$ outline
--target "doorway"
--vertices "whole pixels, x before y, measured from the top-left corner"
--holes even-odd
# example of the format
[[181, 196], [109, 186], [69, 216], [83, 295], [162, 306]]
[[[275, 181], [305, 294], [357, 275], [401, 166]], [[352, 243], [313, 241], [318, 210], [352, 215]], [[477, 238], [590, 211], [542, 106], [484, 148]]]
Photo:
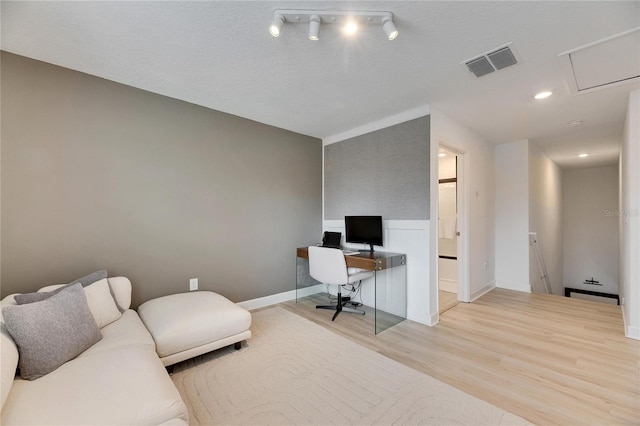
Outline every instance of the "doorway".
[[438, 202], [438, 304], [439, 315], [455, 306], [459, 302], [458, 291], [459, 284], [458, 273], [459, 268], [458, 253], [458, 228], [459, 213], [458, 202], [459, 197], [458, 184], [458, 154], [440, 145], [438, 156], [439, 169]]

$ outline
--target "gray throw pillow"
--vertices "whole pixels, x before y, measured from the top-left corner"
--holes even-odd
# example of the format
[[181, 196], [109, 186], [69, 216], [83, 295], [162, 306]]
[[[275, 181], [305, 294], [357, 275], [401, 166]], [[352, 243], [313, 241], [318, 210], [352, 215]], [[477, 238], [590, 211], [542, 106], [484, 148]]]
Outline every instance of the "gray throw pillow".
[[73, 285], [79, 283], [84, 287], [101, 280], [107, 278], [107, 270], [100, 270], [87, 275], [83, 277], [77, 279], [69, 283], [68, 285]]
[[5, 325], [18, 347], [20, 356], [19, 361], [20, 374], [23, 379], [33, 380], [52, 372], [66, 362], [74, 358], [97, 342], [101, 340], [102, 336], [88, 305], [82, 285], [78, 283], [64, 288], [60, 292], [41, 302], [22, 305], [10, 305], [2, 308]]
[[66, 287], [62, 287], [52, 292], [39, 292], [41, 293], [36, 292], [32, 293], [20, 294], [15, 295], [14, 299], [18, 305], [28, 304], [36, 302], [42, 301], [49, 298], [53, 295], [58, 293]]
[[[15, 301], [19, 305], [42, 301], [62, 291], [65, 287], [62, 287], [50, 292], [37, 292], [33, 293], [19, 294], [14, 297]], [[100, 270], [102, 271], [97, 271], [75, 280], [68, 284], [67, 287], [79, 283], [84, 287], [103, 279], [107, 278], [107, 270]]]

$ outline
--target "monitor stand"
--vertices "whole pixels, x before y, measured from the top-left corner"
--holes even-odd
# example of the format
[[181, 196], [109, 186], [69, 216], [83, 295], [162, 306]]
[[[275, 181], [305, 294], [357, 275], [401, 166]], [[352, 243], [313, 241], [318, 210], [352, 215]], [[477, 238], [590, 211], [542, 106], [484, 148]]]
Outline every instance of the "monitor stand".
[[374, 251], [374, 245], [372, 244], [370, 244], [370, 253], [373, 253]]

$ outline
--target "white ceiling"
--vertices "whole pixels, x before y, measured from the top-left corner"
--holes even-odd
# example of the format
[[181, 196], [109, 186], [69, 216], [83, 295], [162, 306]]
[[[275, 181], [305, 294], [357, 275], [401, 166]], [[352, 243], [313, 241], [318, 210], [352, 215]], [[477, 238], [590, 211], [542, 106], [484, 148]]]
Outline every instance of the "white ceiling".
[[[571, 94], [558, 54], [640, 26], [640, 1], [549, 2], [303, 1], [267, 1], [97, 2], [1, 1], [1, 45], [4, 50], [322, 139], [395, 114], [429, 105], [440, 110], [495, 144], [529, 138], [561, 166], [616, 164], [629, 91], [640, 88], [638, 82], [578, 95]], [[380, 27], [364, 28], [355, 39], [345, 39], [334, 27], [322, 25], [319, 42], [308, 41], [306, 25], [286, 25], [278, 39], [269, 35], [268, 28], [274, 10], [283, 8], [393, 11], [400, 34], [395, 41], [387, 41]], [[511, 41], [522, 62], [477, 80], [459, 63]], [[552, 89], [555, 95], [543, 101], [532, 100], [533, 93], [541, 89]], [[575, 155], [585, 150], [593, 155], [578, 162]], [[583, 126], [569, 127], [568, 121], [583, 120]]]

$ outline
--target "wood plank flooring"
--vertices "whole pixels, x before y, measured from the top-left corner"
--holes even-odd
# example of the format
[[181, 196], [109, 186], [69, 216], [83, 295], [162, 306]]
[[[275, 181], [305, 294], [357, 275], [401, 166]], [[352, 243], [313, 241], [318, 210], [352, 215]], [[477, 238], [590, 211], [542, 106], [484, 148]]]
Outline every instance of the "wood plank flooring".
[[439, 314], [441, 315], [445, 312], [453, 307], [459, 303], [457, 298], [457, 294], [445, 291], [440, 290], [438, 291], [439, 297], [438, 296], [439, 310]]
[[299, 302], [291, 301], [279, 305], [373, 350], [524, 418], [535, 424], [582, 425], [622, 424], [640, 424], [640, 341], [624, 338], [620, 307], [558, 296], [542, 295], [495, 289], [473, 303], [459, 303], [441, 315], [439, 324], [431, 327], [409, 321], [405, 321], [377, 335], [373, 334], [373, 312], [369, 308], [365, 316], [342, 313], [331, 323], [332, 312], [315, 309], [316, 303], [326, 303], [326, 295], [314, 295]]

